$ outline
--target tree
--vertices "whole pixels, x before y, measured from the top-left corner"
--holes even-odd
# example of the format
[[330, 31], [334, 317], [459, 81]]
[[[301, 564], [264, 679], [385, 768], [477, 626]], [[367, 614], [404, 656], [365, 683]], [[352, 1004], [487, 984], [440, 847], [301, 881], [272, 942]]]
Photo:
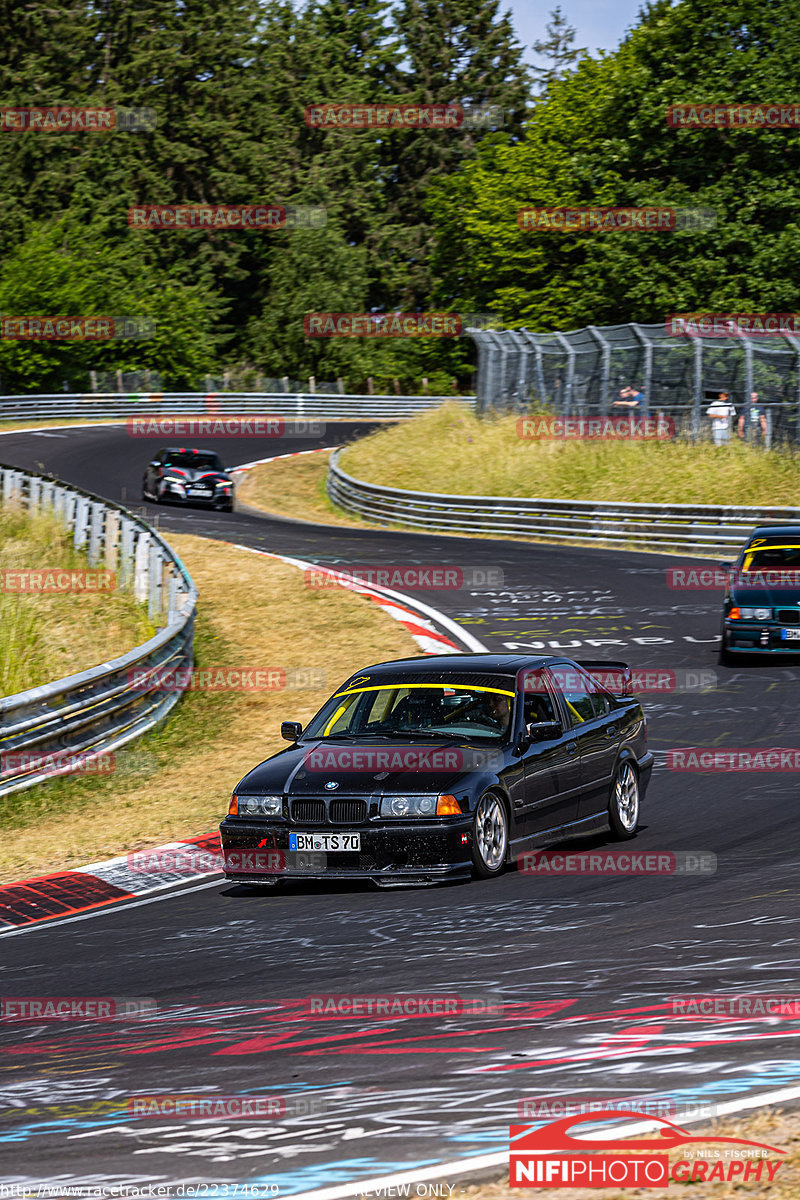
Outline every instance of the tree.
[[546, 29], [547, 39], [535, 41], [531, 47], [534, 53], [545, 57], [551, 61], [551, 65], [547, 67], [532, 67], [531, 70], [542, 92], [547, 92], [554, 82], [559, 79], [588, 54], [586, 49], [573, 47], [577, 29], [569, 24], [559, 5], [552, 11]]

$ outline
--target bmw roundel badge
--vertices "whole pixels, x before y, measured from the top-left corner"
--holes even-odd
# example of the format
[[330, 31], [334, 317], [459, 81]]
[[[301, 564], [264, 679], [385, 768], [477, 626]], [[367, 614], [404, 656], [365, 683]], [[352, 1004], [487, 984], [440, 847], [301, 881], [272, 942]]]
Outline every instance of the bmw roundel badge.
[[338, 782], [334, 781], [327, 781], [324, 785], [325, 789], [330, 791], [335, 790], [339, 787]]

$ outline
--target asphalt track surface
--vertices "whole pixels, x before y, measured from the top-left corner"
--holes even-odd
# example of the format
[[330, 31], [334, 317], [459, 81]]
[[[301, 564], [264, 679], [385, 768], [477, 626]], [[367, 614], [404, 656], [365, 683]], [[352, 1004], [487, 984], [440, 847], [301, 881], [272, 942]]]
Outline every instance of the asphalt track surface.
[[[164, 530], [199, 534], [327, 564], [406, 564], [501, 569], [503, 587], [418, 593], [492, 649], [551, 650], [679, 671], [717, 673], [712, 687], [648, 695], [644, 700], [656, 766], [635, 851], [693, 851], [717, 856], [714, 874], [621, 877], [524, 875], [513, 870], [496, 880], [409, 891], [378, 891], [366, 886], [294, 886], [281, 892], [249, 895], [221, 880], [2, 939], [2, 995], [153, 996], [159, 1015], [148, 1021], [3, 1026], [1, 1035], [6, 1074], [0, 1119], [4, 1179], [33, 1184], [248, 1184], [259, 1197], [275, 1184], [283, 1195], [390, 1174], [401, 1169], [502, 1151], [524, 1099], [656, 1097], [679, 1106], [713, 1105], [786, 1088], [798, 1079], [797, 1017], [737, 1018], [676, 1013], [672, 996], [797, 992], [798, 943], [797, 774], [785, 773], [696, 774], [666, 770], [666, 750], [677, 747], [800, 747], [799, 664], [771, 662], [727, 670], [716, 664], [719, 594], [670, 590], [665, 571], [681, 561], [657, 555], [315, 526], [238, 513], [218, 514], [137, 504], [142, 469], [154, 446], [109, 426], [0, 437], [0, 462], [45, 470], [114, 500], [125, 499]], [[312, 1020], [304, 1013], [304, 998], [328, 994], [384, 995], [395, 993], [501, 994], [503, 1014]], [[279, 1097], [279, 1115], [266, 1120], [133, 1118], [125, 1111], [128, 1098], [159, 1093]], [[217, 449], [229, 465], [314, 446], [313, 440], [188, 440]], [[366, 426], [331, 425], [317, 444], [335, 444], [363, 432]], [[568, 849], [612, 846], [599, 838]], [[301, 1112], [310, 1097], [321, 1111]]]

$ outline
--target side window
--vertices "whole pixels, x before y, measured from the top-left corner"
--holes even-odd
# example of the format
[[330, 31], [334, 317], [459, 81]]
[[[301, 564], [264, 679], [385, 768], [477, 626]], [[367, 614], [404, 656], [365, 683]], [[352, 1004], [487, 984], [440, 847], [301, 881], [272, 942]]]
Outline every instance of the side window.
[[590, 677], [573, 667], [561, 663], [551, 668], [554, 679], [564, 698], [573, 726], [594, 719], [596, 715], [600, 715], [595, 709], [595, 691]]
[[521, 689], [523, 697], [524, 724], [558, 720], [558, 714], [548, 678], [543, 670], [531, 670], [522, 672], [521, 683]]

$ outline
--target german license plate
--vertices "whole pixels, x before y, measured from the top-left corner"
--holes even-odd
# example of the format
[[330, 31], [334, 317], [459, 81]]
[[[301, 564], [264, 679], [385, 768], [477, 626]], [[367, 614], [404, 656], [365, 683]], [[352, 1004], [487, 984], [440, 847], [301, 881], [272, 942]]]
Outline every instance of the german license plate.
[[197, 487], [191, 488], [191, 487], [186, 490], [189, 495], [208, 496], [212, 494], [212, 490], [208, 488], [203, 488]]
[[800, 628], [782, 628], [782, 636], [783, 640], [800, 641]]
[[360, 833], [344, 833], [322, 834], [310, 833], [289, 833], [289, 848], [293, 851], [321, 851], [325, 852], [348, 851], [360, 851]]

